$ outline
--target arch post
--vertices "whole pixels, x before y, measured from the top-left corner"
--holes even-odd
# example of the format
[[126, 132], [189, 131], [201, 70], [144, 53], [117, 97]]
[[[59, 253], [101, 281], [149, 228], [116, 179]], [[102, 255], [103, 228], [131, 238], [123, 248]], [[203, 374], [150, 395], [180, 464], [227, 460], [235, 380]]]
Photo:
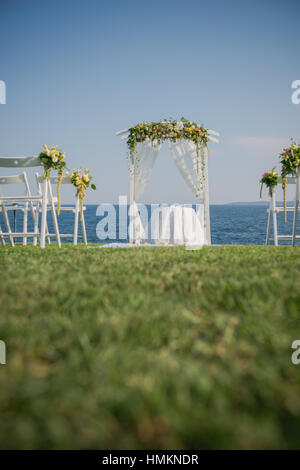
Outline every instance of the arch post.
[[208, 173], [208, 153], [207, 149], [205, 149], [204, 154], [205, 163], [204, 176], [204, 218], [205, 232], [206, 244], [210, 246], [211, 244], [211, 240], [210, 219], [210, 213], [209, 198], [209, 194]]
[[130, 166], [130, 185], [129, 212], [129, 242], [132, 243], [134, 242], [134, 227], [132, 214], [134, 199], [134, 166], [131, 161]]

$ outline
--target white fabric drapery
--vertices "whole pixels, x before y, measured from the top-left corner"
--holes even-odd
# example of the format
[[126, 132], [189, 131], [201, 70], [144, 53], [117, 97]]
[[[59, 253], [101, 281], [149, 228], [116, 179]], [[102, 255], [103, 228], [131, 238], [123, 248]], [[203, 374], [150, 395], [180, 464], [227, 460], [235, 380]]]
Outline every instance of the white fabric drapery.
[[181, 140], [176, 142], [168, 141], [169, 148], [173, 159], [178, 169], [186, 182], [196, 197], [198, 199], [203, 200], [204, 196], [204, 186], [203, 188], [204, 179], [201, 149], [199, 149], [199, 154], [197, 157], [197, 152], [196, 145], [190, 141], [186, 140]]
[[208, 183], [208, 167], [207, 169], [208, 152], [206, 147], [199, 148], [199, 153], [197, 156], [197, 151], [196, 144], [188, 140], [181, 140], [176, 142], [168, 141], [171, 155], [179, 171], [197, 199], [199, 204], [198, 205], [197, 214], [201, 225], [204, 231], [204, 243], [208, 245], [211, 243], [210, 238], [210, 223], [209, 206]]
[[202, 247], [205, 242], [204, 224], [201, 217], [192, 207], [188, 207], [183, 205], [176, 204], [170, 206], [157, 208], [151, 215], [151, 239], [156, 243], [164, 243], [176, 245], [181, 245]]
[[133, 161], [130, 162], [130, 203], [129, 216], [130, 224], [129, 231], [131, 242], [134, 238], [138, 242], [145, 237], [145, 233], [137, 205], [137, 202], [143, 193], [146, 187], [153, 169], [157, 156], [161, 146], [158, 142], [147, 139], [146, 141], [136, 144]]

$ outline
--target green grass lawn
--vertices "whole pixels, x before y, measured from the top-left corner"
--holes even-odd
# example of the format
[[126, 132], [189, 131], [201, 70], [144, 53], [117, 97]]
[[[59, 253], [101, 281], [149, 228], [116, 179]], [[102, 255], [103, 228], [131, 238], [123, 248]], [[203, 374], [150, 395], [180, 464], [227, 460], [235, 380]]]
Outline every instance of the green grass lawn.
[[291, 363], [291, 342], [300, 338], [300, 250], [287, 247], [207, 247], [200, 251], [186, 251], [182, 248], [98, 249], [48, 247], [43, 251], [36, 247], [0, 248], [1, 281], [0, 286], [1, 311], [0, 320], [0, 338], [7, 344], [7, 365], [0, 365], [0, 448], [300, 448], [300, 367]]

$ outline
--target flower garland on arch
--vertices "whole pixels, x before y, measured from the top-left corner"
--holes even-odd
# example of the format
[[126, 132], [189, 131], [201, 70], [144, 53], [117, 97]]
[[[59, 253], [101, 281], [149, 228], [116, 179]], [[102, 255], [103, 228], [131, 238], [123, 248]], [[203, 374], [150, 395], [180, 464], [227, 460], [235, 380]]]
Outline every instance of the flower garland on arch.
[[131, 164], [134, 164], [136, 145], [139, 142], [143, 142], [148, 139], [160, 143], [168, 139], [174, 142], [183, 139], [190, 140], [196, 145], [197, 159], [197, 174], [199, 174], [199, 159], [200, 151], [201, 149], [202, 165], [202, 170], [204, 165], [204, 149], [206, 148], [209, 154], [208, 142], [209, 140], [208, 129], [204, 128], [204, 126], [188, 120], [182, 117], [180, 121], [174, 120], [173, 119], [156, 122], [145, 122], [129, 128], [129, 135], [127, 139], [127, 144], [129, 148]]

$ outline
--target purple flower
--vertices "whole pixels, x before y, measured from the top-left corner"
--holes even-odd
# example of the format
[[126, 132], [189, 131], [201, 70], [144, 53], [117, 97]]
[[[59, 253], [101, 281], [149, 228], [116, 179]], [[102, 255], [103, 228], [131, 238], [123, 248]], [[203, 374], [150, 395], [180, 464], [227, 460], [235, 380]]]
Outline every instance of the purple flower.
[[264, 172], [262, 175], [262, 178], [264, 178], [268, 177], [269, 173], [268, 172]]

